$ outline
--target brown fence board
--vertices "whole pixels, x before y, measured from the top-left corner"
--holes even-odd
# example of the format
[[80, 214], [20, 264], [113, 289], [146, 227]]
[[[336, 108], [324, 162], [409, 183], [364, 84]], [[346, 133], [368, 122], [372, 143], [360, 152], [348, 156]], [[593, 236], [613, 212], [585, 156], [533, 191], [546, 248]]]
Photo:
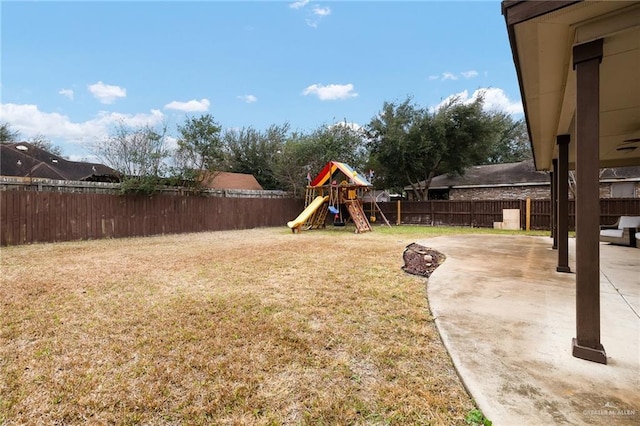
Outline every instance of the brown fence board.
[[201, 197], [190, 195], [159, 195], [151, 197], [123, 196], [113, 194], [97, 193], [18, 191], [0, 191], [0, 244], [4, 246], [31, 243], [122, 237], [249, 228], [271, 226], [284, 226], [287, 221], [297, 216], [304, 207], [303, 200], [288, 198]]
[[640, 214], [640, 199], [636, 198], [627, 198], [625, 199], [614, 199], [600, 200], [601, 221], [601, 225], [614, 224], [620, 215], [629, 215], [635, 212], [635, 216]]
[[12, 217], [13, 211], [13, 201], [14, 197], [12, 194], [8, 194], [2, 193], [2, 206], [1, 214], [2, 212], [2, 217], [0, 221], [1, 226], [2, 234], [0, 241], [3, 245], [13, 244], [15, 243], [13, 239], [12, 230], [14, 226], [13, 220], [16, 218]]
[[3, 230], [0, 234], [0, 245], [4, 246], [9, 244], [8, 230], [11, 225], [9, 217], [9, 213], [8, 206], [10, 202], [10, 195], [5, 192], [0, 192], [0, 230]]
[[[485, 227], [493, 227], [493, 223], [502, 221], [502, 209], [520, 209], [522, 228], [526, 222], [526, 200], [472, 200], [462, 201], [431, 200], [427, 201], [401, 201], [401, 224], [441, 225]], [[614, 223], [620, 215], [640, 215], [640, 199], [600, 199], [601, 218], [600, 223], [605, 224]], [[530, 221], [530, 228], [538, 230], [549, 230], [551, 222], [551, 200], [531, 200]], [[377, 203], [380, 208], [391, 223], [398, 223], [397, 216], [397, 201]], [[569, 224], [570, 230], [575, 230], [575, 201], [569, 200]], [[372, 214], [369, 208], [368, 215]]]

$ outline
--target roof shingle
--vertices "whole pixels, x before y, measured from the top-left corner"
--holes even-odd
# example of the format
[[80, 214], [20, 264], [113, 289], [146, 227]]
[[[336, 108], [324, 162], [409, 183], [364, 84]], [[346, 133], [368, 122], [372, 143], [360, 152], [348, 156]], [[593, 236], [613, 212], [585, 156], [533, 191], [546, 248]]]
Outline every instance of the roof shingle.
[[60, 180], [91, 181], [98, 181], [119, 182], [119, 173], [115, 170], [102, 164], [70, 161], [41, 149], [29, 143], [21, 142], [19, 143], [6, 143], [0, 144], [0, 175], [8, 176], [31, 177], [44, 178]]

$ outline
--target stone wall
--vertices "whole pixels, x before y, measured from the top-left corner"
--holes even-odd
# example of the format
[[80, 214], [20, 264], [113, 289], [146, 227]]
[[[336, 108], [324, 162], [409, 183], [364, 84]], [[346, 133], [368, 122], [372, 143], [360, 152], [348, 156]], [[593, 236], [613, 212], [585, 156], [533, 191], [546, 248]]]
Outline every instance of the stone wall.
[[[550, 185], [541, 185], [539, 186], [520, 186], [461, 188], [453, 188], [449, 190], [449, 200], [457, 200], [522, 200], [527, 198], [534, 199], [550, 199]], [[608, 182], [601, 183], [599, 192], [601, 199], [616, 198], [612, 192], [612, 183]], [[640, 182], [634, 182], [634, 194], [632, 198], [640, 198]], [[568, 197], [570, 200], [574, 197], [570, 190]]]
[[550, 199], [550, 185], [541, 185], [539, 186], [513, 186], [497, 187], [475, 188], [452, 188], [449, 192], [449, 199], [454, 201], [465, 200], [522, 200], [527, 198], [536, 199]]
[[[602, 182], [600, 185], [600, 198], [620, 198], [614, 195], [611, 186], [618, 183], [606, 182]], [[625, 182], [626, 185], [634, 185], [633, 196], [630, 198], [640, 198], [640, 182]]]

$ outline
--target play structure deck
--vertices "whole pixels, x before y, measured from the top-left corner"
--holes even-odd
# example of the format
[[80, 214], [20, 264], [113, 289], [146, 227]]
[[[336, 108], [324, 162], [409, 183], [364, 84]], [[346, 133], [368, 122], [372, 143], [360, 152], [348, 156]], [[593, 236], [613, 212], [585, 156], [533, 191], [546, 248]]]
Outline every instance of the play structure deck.
[[[350, 221], [356, 228], [356, 233], [372, 231], [372, 226], [364, 210], [362, 202], [363, 195], [372, 189], [372, 184], [362, 175], [345, 163], [330, 161], [322, 170], [307, 186], [305, 196], [305, 208], [296, 219], [288, 222], [288, 226], [294, 233], [306, 230], [322, 228], [326, 226], [327, 215], [331, 215], [334, 226], [343, 226]], [[386, 224], [390, 226], [386, 218], [372, 196], [371, 220], [375, 220], [374, 205]]]

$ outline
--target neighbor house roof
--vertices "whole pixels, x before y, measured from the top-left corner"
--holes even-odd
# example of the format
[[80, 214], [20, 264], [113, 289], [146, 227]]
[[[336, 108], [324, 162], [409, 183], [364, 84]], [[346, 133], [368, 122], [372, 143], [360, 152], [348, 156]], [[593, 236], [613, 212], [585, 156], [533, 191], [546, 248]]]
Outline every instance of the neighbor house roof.
[[[448, 175], [446, 174], [437, 176], [432, 179], [429, 189], [444, 189], [454, 187], [475, 187], [482, 186], [486, 187], [501, 186], [517, 186], [550, 184], [549, 173], [536, 170], [532, 160], [522, 162], [474, 166], [466, 169], [464, 175]], [[411, 186], [407, 186], [405, 190], [412, 190]], [[419, 184], [424, 188], [424, 180]]]
[[264, 190], [252, 174], [248, 174], [225, 172], [216, 172], [214, 173], [208, 173], [203, 181], [203, 185], [212, 189], [228, 189], [251, 190]]
[[[428, 189], [440, 189], [474, 187], [524, 186], [539, 185], [550, 185], [549, 173], [544, 171], [537, 171], [532, 160], [522, 162], [474, 166], [467, 169], [464, 175], [440, 175], [433, 178]], [[603, 169], [600, 178], [601, 182], [630, 181], [640, 181], [640, 166], [629, 166], [631, 167], [607, 168]], [[407, 186], [404, 190], [411, 190], [412, 186]], [[424, 180], [419, 184], [424, 188]]]
[[103, 164], [95, 163], [70, 161], [41, 149], [27, 142], [19, 143], [6, 143], [0, 144], [0, 175], [9, 176], [44, 178], [59, 180], [86, 181], [100, 181], [119, 182], [119, 172]]
[[609, 168], [603, 169], [599, 180], [606, 182], [623, 181], [640, 181], [640, 166], [628, 166], [630, 167]]

